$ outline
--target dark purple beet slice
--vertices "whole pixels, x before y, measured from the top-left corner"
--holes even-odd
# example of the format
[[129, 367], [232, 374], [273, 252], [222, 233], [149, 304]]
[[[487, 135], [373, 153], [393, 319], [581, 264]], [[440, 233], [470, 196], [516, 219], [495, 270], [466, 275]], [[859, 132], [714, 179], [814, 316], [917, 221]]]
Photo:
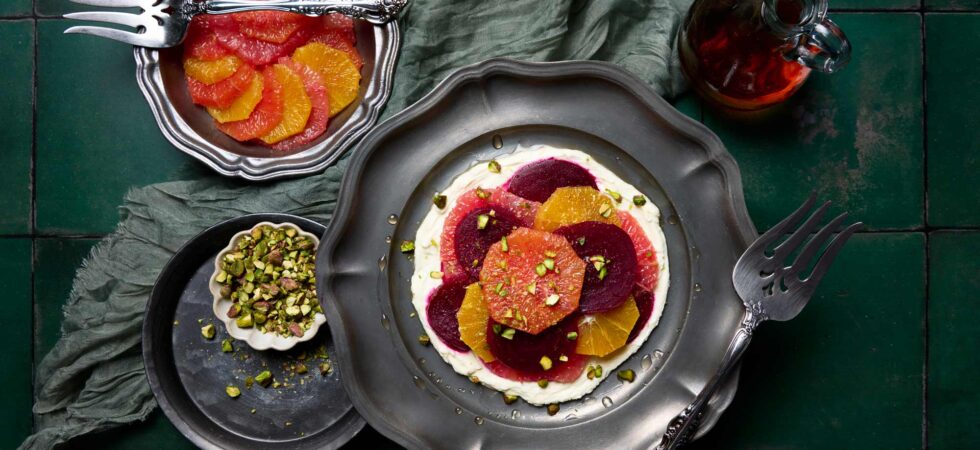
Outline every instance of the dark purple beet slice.
[[[578, 308], [582, 313], [590, 314], [612, 310], [622, 304], [630, 294], [636, 282], [638, 268], [634, 246], [628, 234], [617, 226], [599, 222], [585, 222], [558, 228], [554, 233], [565, 237], [578, 255], [587, 261], [586, 272]], [[607, 274], [603, 279], [599, 278], [599, 271], [590, 259], [594, 256], [605, 257]]]
[[470, 349], [460, 338], [457, 315], [465, 295], [466, 280], [447, 281], [439, 286], [430, 297], [426, 309], [427, 316], [430, 326], [435, 332], [438, 338], [449, 347], [460, 352], [466, 352]]
[[[454, 247], [460, 266], [466, 269], [472, 281], [478, 280], [483, 261], [491, 245], [498, 242], [522, 224], [520, 220], [512, 214], [499, 208], [483, 207], [474, 210], [469, 213], [458, 223], [455, 233]], [[479, 218], [483, 214], [489, 218], [483, 229], [479, 229]]]
[[508, 181], [508, 191], [523, 198], [539, 202], [545, 202], [555, 190], [561, 187], [578, 186], [588, 186], [597, 188], [594, 176], [586, 169], [574, 163], [564, 160], [550, 158], [523, 165]]
[[508, 326], [498, 324], [491, 319], [488, 324], [487, 333], [487, 339], [490, 351], [499, 361], [525, 375], [539, 375], [544, 378], [545, 371], [540, 363], [542, 356], [548, 356], [555, 367], [559, 364], [561, 355], [572, 357], [575, 353], [576, 343], [567, 338], [568, 332], [577, 332], [579, 315], [573, 314], [557, 324], [535, 335], [516, 330], [512, 339], [507, 339], [501, 335], [494, 332], [493, 325], [500, 325], [501, 330], [507, 330]]
[[651, 316], [654, 304], [654, 294], [651, 292], [638, 289], [633, 294], [636, 305], [639, 311], [639, 316], [628, 338], [627, 343], [632, 342], [637, 336], [640, 331], [647, 323]]

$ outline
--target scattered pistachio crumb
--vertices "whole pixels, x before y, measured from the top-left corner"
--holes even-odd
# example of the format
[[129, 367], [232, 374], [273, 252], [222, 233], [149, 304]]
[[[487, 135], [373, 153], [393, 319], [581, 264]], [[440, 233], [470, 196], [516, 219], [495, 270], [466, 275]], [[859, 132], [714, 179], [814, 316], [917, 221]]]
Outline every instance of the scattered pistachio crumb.
[[594, 366], [590, 365], [589, 365], [587, 369], [587, 378], [590, 380], [594, 379], [596, 376], [595, 372], [596, 370]]
[[444, 195], [437, 193], [433, 195], [433, 203], [437, 208], [441, 209], [445, 208], [445, 207], [447, 203], [447, 197]]
[[332, 371], [332, 367], [330, 363], [328, 362], [324, 362], [319, 364], [319, 370], [321, 374], [321, 375], [325, 376], [331, 373]]
[[552, 403], [547, 406], [547, 411], [549, 415], [553, 416], [557, 414], [560, 410], [560, 406], [556, 403]]
[[516, 332], [516, 330], [512, 328], [505, 328], [500, 334], [500, 336], [506, 339], [511, 340], [512, 340]]
[[230, 353], [234, 351], [233, 345], [231, 339], [224, 339], [221, 344], [222, 352], [226, 353]]
[[536, 272], [538, 276], [542, 276], [542, 277], [546, 274], [547, 270], [547, 268], [543, 265], [545, 264], [538, 264], [535, 268], [535, 272]]
[[429, 275], [430, 275], [431, 278], [436, 279], [440, 279], [444, 276], [443, 272], [439, 271], [431, 271]]
[[241, 392], [239, 388], [235, 386], [227, 386], [226, 389], [226, 393], [229, 397], [234, 398], [238, 398], [241, 394]]
[[203, 337], [209, 340], [214, 339], [216, 332], [214, 324], [208, 324], [201, 328], [201, 333]]
[[518, 396], [510, 394], [505, 393], [501, 393], [505, 404], [509, 405], [514, 403], [518, 398]]
[[608, 203], [603, 203], [599, 208], [599, 213], [602, 217], [607, 218], [611, 217], [613, 209]]
[[644, 195], [635, 195], [632, 200], [635, 206], [643, 206], [645, 205], [647, 201]]
[[553, 364], [552, 360], [547, 356], [542, 356], [539, 361], [539, 363], [543, 369], [547, 371], [551, 369]]
[[469, 378], [470, 381], [475, 384], [479, 384], [480, 382], [480, 378], [475, 375], [471, 375]]
[[507, 238], [505, 235], [501, 240], [501, 249], [504, 253], [509, 251], [509, 247], [508, 243]]
[[256, 408], [252, 408], [250, 411], [251, 414], [255, 414], [257, 412]]
[[427, 346], [431, 344], [431, 340], [429, 336], [427, 334], [423, 334], [418, 337], [418, 339], [419, 343], [424, 346]]
[[635, 373], [631, 368], [626, 370], [621, 370], [617, 373], [617, 377], [621, 380], [629, 382], [633, 382], [635, 378]]
[[558, 294], [551, 294], [546, 298], [545, 303], [548, 306], [552, 306], [556, 305], [559, 301], [560, 297]]
[[601, 365], [596, 365], [595, 370], [595, 375], [597, 378], [601, 378], [603, 373], [603, 369]]
[[607, 188], [605, 191], [614, 200], [619, 204], [622, 200], [622, 196], [620, 193]]
[[541, 388], [545, 388], [549, 385], [549, 381], [546, 379], [541, 379], [537, 381], [538, 386]]
[[264, 370], [255, 376], [254, 380], [262, 386], [264, 387], [268, 387], [272, 381], [272, 373], [268, 370]]
[[575, 341], [578, 337], [578, 333], [576, 331], [572, 331], [567, 333], [566, 338], [571, 341]]
[[565, 355], [560, 355], [559, 357], [559, 361], [564, 362], [566, 362], [570, 359]]
[[554, 270], [555, 268], [555, 260], [552, 258], [546, 258], [542, 263], [546, 269], [550, 270]]
[[489, 222], [490, 218], [490, 216], [485, 214], [481, 214], [477, 216], [477, 228], [481, 230], [485, 229]]
[[408, 254], [413, 253], [415, 249], [415, 245], [414, 241], [408, 240], [403, 240], [400, 245], [400, 251], [404, 254]]
[[495, 160], [491, 160], [488, 164], [488, 170], [492, 173], [500, 173], [501, 171], [501, 166], [499, 162]]

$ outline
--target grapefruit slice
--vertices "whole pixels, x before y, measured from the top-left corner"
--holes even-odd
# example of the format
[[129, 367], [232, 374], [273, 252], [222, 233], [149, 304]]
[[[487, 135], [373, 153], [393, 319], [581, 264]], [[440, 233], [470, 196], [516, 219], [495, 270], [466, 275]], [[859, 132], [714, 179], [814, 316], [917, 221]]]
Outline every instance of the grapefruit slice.
[[524, 165], [508, 181], [508, 191], [524, 198], [539, 202], [545, 202], [559, 187], [584, 186], [597, 189], [595, 178], [588, 170], [572, 162], [553, 158], [549, 158]]
[[192, 101], [196, 104], [208, 107], [221, 108], [227, 108], [251, 85], [251, 81], [257, 73], [249, 64], [241, 64], [235, 72], [227, 78], [212, 84], [207, 84], [194, 79], [189, 76], [185, 76]]
[[644, 290], [653, 292], [656, 287], [659, 275], [659, 265], [656, 252], [651, 242], [645, 234], [636, 218], [627, 211], [618, 211], [622, 229], [628, 234], [632, 241], [635, 249], [638, 268], [637, 280], [636, 283]]
[[[456, 255], [456, 229], [461, 220], [474, 209], [488, 207], [498, 211], [504, 211], [519, 219], [521, 226], [530, 226], [533, 222], [539, 204], [520, 198], [501, 189], [496, 188], [491, 190], [474, 189], [461, 195], [446, 218], [440, 239], [440, 254], [444, 275], [449, 278], [464, 276], [469, 273], [466, 267]], [[477, 277], [471, 279], [476, 282]]]
[[356, 42], [353, 28], [354, 23], [352, 18], [343, 14], [336, 13], [332, 13], [321, 17], [321, 25], [323, 30], [329, 32], [336, 34], [340, 38], [352, 44]]
[[460, 309], [466, 293], [466, 284], [457, 281], [441, 284], [430, 297], [426, 309], [427, 318], [430, 326], [441, 341], [454, 350], [467, 353], [470, 349], [461, 339], [457, 315]]
[[293, 53], [293, 60], [311, 67], [321, 75], [330, 97], [330, 117], [335, 116], [354, 101], [359, 94], [360, 74], [359, 70], [346, 53], [319, 42], [311, 42], [296, 49]]
[[564, 238], [555, 234], [519, 227], [502, 241], [490, 246], [479, 277], [491, 316], [496, 322], [530, 334], [537, 334], [557, 323], [578, 309], [586, 263], [575, 252]]
[[534, 228], [545, 231], [552, 231], [560, 227], [590, 221], [595, 221], [619, 225], [619, 220], [612, 200], [592, 187], [580, 186], [578, 187], [562, 187], [557, 189], [540, 207], [534, 222]]
[[295, 31], [282, 43], [267, 42], [247, 36], [241, 33], [237, 24], [233, 22], [232, 26], [215, 26], [214, 31], [219, 43], [236, 54], [240, 58], [247, 62], [256, 66], [261, 66], [272, 63], [281, 57], [289, 55], [293, 50], [307, 42], [314, 32], [310, 27], [302, 27]]
[[637, 276], [637, 263], [632, 242], [626, 232], [614, 225], [598, 222], [584, 222], [559, 228], [554, 233], [566, 238], [578, 256], [587, 261], [586, 269], [579, 306], [581, 312], [589, 314], [612, 310], [622, 304], [630, 294], [635, 284]]
[[639, 311], [634, 300], [631, 296], [618, 307], [609, 311], [592, 315], [586, 315], [578, 322], [578, 335], [575, 351], [579, 354], [603, 357], [617, 350], [626, 344], [639, 316]]
[[261, 100], [264, 84], [261, 74], [256, 73], [251, 82], [250, 86], [227, 108], [216, 108], [208, 107], [206, 111], [219, 123], [224, 123], [244, 120], [248, 118]]
[[291, 35], [302, 27], [313, 26], [318, 21], [314, 18], [300, 14], [278, 11], [250, 11], [232, 14], [233, 18], [239, 26], [239, 31], [245, 36], [262, 41], [280, 44], [286, 42]]
[[489, 313], [486, 303], [483, 298], [482, 289], [477, 282], [467, 286], [462, 303], [457, 313], [457, 318], [460, 338], [483, 362], [490, 362], [496, 359], [489, 349], [486, 332], [489, 320]]
[[304, 130], [312, 110], [312, 103], [306, 93], [302, 78], [287, 66], [282, 64], [271, 66], [277, 80], [282, 85], [283, 114], [279, 123], [268, 133], [259, 138], [267, 144], [274, 144], [284, 139], [295, 135]]
[[516, 330], [505, 325], [491, 321], [487, 327], [487, 341], [490, 352], [503, 364], [524, 374], [543, 378], [546, 373], [563, 363], [561, 356], [567, 357], [576, 354], [576, 342], [567, 338], [568, 334], [578, 332], [577, 317], [572, 317], [535, 335]]
[[285, 65], [302, 78], [305, 90], [312, 103], [312, 109], [306, 127], [301, 133], [281, 141], [272, 146], [273, 150], [290, 151], [306, 145], [316, 139], [324, 133], [327, 127], [329, 119], [329, 96], [323, 84], [321, 76], [307, 66], [295, 62], [288, 58], [280, 58], [279, 63]]
[[246, 141], [257, 138], [266, 134], [276, 127], [281, 120], [283, 115], [282, 88], [276, 77], [272, 67], [267, 67], [262, 73], [264, 85], [262, 95], [262, 99], [246, 120], [217, 124], [218, 129], [239, 141]]
[[191, 57], [204, 60], [213, 60], [218, 59], [230, 54], [228, 50], [219, 44], [211, 29], [211, 23], [205, 15], [199, 15], [194, 17], [192, 21], [189, 25], [187, 34], [183, 43], [185, 57]]

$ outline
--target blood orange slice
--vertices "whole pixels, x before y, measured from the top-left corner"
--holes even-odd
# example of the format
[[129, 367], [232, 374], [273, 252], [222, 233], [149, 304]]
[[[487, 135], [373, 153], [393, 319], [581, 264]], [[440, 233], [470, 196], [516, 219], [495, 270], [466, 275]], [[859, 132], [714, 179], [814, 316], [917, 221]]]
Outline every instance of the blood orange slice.
[[491, 316], [496, 321], [507, 326], [532, 334], [537, 334], [557, 323], [578, 308], [585, 268], [585, 264], [562, 236], [526, 228], [518, 228], [503, 240], [493, 245], [488, 252], [479, 277]]
[[312, 103], [312, 109], [306, 127], [301, 133], [281, 141], [271, 147], [276, 150], [289, 151], [301, 147], [311, 142], [323, 134], [326, 129], [329, 119], [329, 96], [318, 73], [306, 66], [295, 62], [288, 58], [280, 58], [279, 63], [285, 65], [302, 78], [304, 87]]
[[429, 324], [440, 340], [452, 349], [461, 352], [466, 352], [470, 350], [460, 337], [459, 323], [457, 316], [465, 296], [466, 286], [463, 282], [448, 282], [439, 286], [429, 299], [426, 309], [426, 313]]
[[595, 189], [590, 187], [582, 186], [580, 187], [563, 187], [556, 189], [552, 195], [544, 202], [539, 210], [534, 222], [534, 228], [546, 231], [552, 231], [562, 226], [575, 224], [590, 221], [604, 222], [619, 225], [619, 220], [612, 200]]
[[279, 11], [250, 11], [231, 15], [239, 26], [239, 30], [244, 36], [263, 41], [279, 44], [285, 43], [293, 33], [303, 27], [316, 24], [316, 19], [299, 14]]
[[271, 131], [281, 120], [283, 112], [282, 89], [271, 67], [267, 67], [262, 73], [264, 85], [262, 99], [247, 120], [225, 123], [216, 125], [221, 131], [240, 141], [246, 141], [257, 138]]
[[565, 362], [570, 356], [576, 354], [576, 342], [568, 339], [568, 334], [578, 332], [577, 317], [572, 317], [542, 331], [536, 335], [523, 332], [492, 321], [488, 324], [486, 333], [489, 350], [503, 364], [524, 374], [543, 378], [546, 373]]
[[621, 306], [609, 311], [585, 316], [578, 322], [578, 334], [576, 352], [585, 355], [605, 356], [624, 346], [627, 342], [639, 316], [639, 311], [634, 300], [631, 296]]
[[559, 360], [558, 364], [553, 366], [551, 370], [546, 371], [542, 374], [538, 372], [525, 372], [519, 371], [510, 367], [498, 360], [484, 364], [492, 373], [503, 378], [523, 382], [533, 382], [545, 379], [551, 382], [570, 383], [579, 378], [591, 357], [584, 355], [573, 354], [567, 355], [568, 361], [563, 362]]
[[635, 249], [638, 268], [637, 280], [636, 283], [644, 290], [652, 292], [656, 287], [659, 275], [659, 265], [656, 252], [651, 242], [648, 238], [635, 217], [628, 212], [624, 211], [618, 211], [622, 229], [628, 234], [632, 241]]
[[247, 64], [241, 64], [235, 72], [227, 78], [212, 84], [208, 84], [195, 80], [189, 76], [185, 76], [189, 92], [194, 103], [208, 107], [221, 108], [228, 108], [251, 84], [252, 79], [256, 74], [255, 70]]
[[637, 263], [632, 242], [626, 232], [614, 225], [597, 222], [584, 222], [559, 228], [554, 233], [566, 238], [578, 256], [588, 261], [579, 306], [580, 311], [587, 314], [609, 311], [621, 305], [632, 291], [636, 281]]
[[524, 165], [508, 180], [508, 191], [522, 197], [539, 202], [545, 202], [559, 187], [584, 186], [597, 189], [595, 178], [588, 170], [572, 162], [553, 158], [549, 158]]
[[[498, 188], [488, 190], [478, 189], [469, 191], [461, 195], [446, 218], [440, 239], [440, 252], [442, 267], [445, 276], [450, 278], [464, 276], [468, 273], [466, 266], [457, 258], [456, 249], [456, 229], [461, 220], [473, 210], [487, 207], [506, 212], [517, 218], [522, 226], [530, 226], [533, 222], [539, 204], [534, 202], [523, 199]], [[477, 277], [473, 277], [474, 282]]]
[[467, 288], [461, 305], [457, 313], [458, 326], [460, 339], [484, 362], [490, 362], [496, 359], [490, 351], [487, 339], [487, 327], [489, 320], [489, 313], [486, 303], [483, 298], [482, 289], [478, 283], [471, 283]]
[[312, 109], [312, 104], [305, 90], [302, 78], [296, 73], [291, 70], [285, 65], [277, 64], [271, 67], [277, 80], [282, 85], [283, 113], [281, 120], [271, 131], [259, 138], [267, 144], [274, 144], [288, 137], [298, 134], [305, 128]]

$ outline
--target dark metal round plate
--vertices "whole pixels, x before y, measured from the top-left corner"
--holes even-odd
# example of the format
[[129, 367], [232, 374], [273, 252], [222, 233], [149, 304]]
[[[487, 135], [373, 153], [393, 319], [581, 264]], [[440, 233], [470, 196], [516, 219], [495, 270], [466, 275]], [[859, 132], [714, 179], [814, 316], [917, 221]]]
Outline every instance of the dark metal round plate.
[[[341, 358], [345, 386], [359, 412], [377, 429], [405, 446], [418, 448], [645, 448], [657, 443], [671, 417], [681, 411], [714, 374], [745, 310], [729, 278], [736, 260], [756, 234], [745, 208], [738, 168], [717, 137], [701, 125], [682, 115], [635, 77], [610, 64], [594, 62], [529, 63], [497, 59], [460, 69], [417, 103], [374, 129], [359, 145], [342, 184], [338, 209], [322, 242], [318, 262], [319, 289], [335, 342], [346, 350]], [[521, 402], [505, 406], [499, 393], [474, 384], [454, 372], [431, 347], [420, 346], [417, 339], [423, 330], [411, 304], [410, 280], [414, 264], [397, 250], [399, 241], [414, 238], [418, 225], [431, 206], [431, 196], [475, 162], [513, 151], [517, 145], [545, 144], [582, 150], [648, 195], [661, 210], [670, 263], [670, 288], [662, 320], [641, 349], [620, 367], [635, 369], [638, 379], [629, 384], [610, 377], [585, 399], [564, 403], [556, 416]], [[709, 429], [735, 393], [736, 376], [711, 403], [702, 431]]]
[[[318, 372], [319, 359], [309, 359], [323, 345], [336, 369], [338, 354], [328, 331], [322, 327], [315, 337], [286, 352], [253, 350], [244, 343], [234, 342], [235, 353], [222, 353], [220, 341], [229, 337], [222, 323], [214, 317], [208, 283], [214, 269], [214, 257], [226, 246], [233, 235], [262, 221], [294, 223], [304, 230], [319, 235], [325, 230], [322, 225], [303, 218], [285, 214], [254, 214], [231, 219], [206, 230], [186, 244], [172, 258], [160, 274], [149, 299], [142, 331], [144, 361], [150, 386], [162, 410], [177, 429], [197, 446], [208, 449], [244, 448], [279, 449], [319, 449], [340, 447], [361, 430], [365, 422], [354, 409], [341, 383], [341, 372], [337, 370], [325, 377]], [[245, 388], [243, 379], [269, 369], [277, 381], [287, 381], [291, 387], [263, 388], [256, 383], [250, 390]], [[282, 365], [296, 363], [305, 351], [309, 373], [289, 378]], [[215, 324], [218, 333], [212, 341], [202, 338], [201, 327], [209, 323]], [[229, 385], [240, 387], [242, 394], [238, 399], [229, 398], [224, 389]]]

